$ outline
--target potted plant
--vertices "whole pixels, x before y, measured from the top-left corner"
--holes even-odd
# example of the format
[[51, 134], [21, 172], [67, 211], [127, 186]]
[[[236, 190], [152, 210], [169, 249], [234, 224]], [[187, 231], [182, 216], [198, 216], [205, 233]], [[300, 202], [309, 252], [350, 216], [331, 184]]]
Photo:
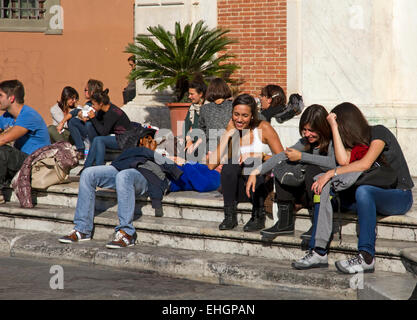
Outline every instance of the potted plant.
[[[128, 44], [125, 52], [136, 55], [136, 69], [131, 72], [129, 76], [131, 80], [142, 79], [145, 87], [160, 91], [171, 88], [173, 92], [174, 103], [166, 104], [170, 108], [171, 124], [175, 136], [179, 133], [176, 125], [178, 121], [183, 121], [190, 105], [188, 98], [188, 85], [196, 73], [201, 74], [204, 78], [215, 77], [222, 77], [226, 79], [240, 66], [226, 61], [235, 56], [226, 53], [226, 46], [236, 42], [225, 35], [230, 31], [219, 28], [209, 29], [202, 20], [193, 25], [192, 23], [185, 25], [183, 29], [179, 22], [175, 22], [175, 30], [173, 34], [159, 25], [147, 29], [151, 36], [137, 35], [135, 43]], [[179, 106], [175, 103], [187, 103]]]

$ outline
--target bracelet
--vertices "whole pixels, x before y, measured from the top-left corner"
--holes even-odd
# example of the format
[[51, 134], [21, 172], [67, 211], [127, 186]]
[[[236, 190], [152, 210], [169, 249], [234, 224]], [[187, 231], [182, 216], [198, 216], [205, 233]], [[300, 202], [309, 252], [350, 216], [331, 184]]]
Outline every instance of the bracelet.
[[334, 176], [337, 176], [337, 168], [335, 168], [334, 171]]

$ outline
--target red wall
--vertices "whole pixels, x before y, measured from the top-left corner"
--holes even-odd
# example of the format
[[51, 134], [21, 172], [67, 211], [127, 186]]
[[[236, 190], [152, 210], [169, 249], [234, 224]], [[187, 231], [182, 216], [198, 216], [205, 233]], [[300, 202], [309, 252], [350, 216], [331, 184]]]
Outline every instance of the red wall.
[[268, 84], [275, 84], [280, 85], [286, 92], [287, 71], [286, 67], [287, 63], [287, 50], [286, 46], [287, 36], [286, 17], [287, 4], [287, 0], [218, 0], [218, 26], [232, 31], [227, 35], [240, 42], [230, 46], [230, 51], [237, 56], [235, 62], [241, 66], [240, 70], [234, 74], [234, 78], [243, 80], [244, 84], [239, 87], [240, 91], [258, 95], [262, 87]]

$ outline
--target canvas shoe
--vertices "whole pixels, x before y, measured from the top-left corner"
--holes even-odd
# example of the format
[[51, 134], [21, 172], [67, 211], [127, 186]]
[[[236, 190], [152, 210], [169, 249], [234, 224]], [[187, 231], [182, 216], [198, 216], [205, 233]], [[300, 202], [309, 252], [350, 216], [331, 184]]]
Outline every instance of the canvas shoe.
[[6, 202], [3, 194], [1, 192], [0, 194], [0, 204], [4, 204]]
[[341, 272], [347, 274], [362, 273], [360, 272], [366, 273], [370, 273], [374, 272], [375, 260], [374, 258], [370, 264], [366, 263], [362, 255], [363, 254], [358, 254], [358, 255], [350, 259], [337, 261], [335, 264], [336, 268]]
[[59, 237], [59, 242], [64, 243], [72, 243], [86, 241], [91, 240], [91, 237], [74, 229], [67, 235], [60, 238]]
[[136, 239], [136, 233], [132, 236], [128, 235], [127, 233], [122, 230], [118, 230], [115, 236], [115, 239], [107, 244], [106, 247], [112, 249], [117, 249], [121, 248], [128, 247], [135, 245]]
[[299, 270], [305, 270], [315, 268], [327, 268], [328, 266], [328, 256], [327, 254], [323, 256], [319, 255], [318, 253], [313, 250], [308, 250], [310, 251], [307, 251], [305, 256], [299, 260], [295, 261], [292, 263], [292, 267]]

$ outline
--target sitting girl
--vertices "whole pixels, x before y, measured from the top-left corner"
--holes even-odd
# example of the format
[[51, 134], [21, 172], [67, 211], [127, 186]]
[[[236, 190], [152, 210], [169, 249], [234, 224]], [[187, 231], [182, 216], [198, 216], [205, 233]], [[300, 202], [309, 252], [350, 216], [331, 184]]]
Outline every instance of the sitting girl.
[[83, 167], [86, 168], [95, 165], [101, 165], [105, 164], [105, 156], [106, 148], [110, 149], [121, 150], [118, 140], [118, 137], [134, 127], [128, 117], [123, 110], [110, 103], [110, 99], [108, 95], [109, 90], [107, 89], [103, 91], [94, 93], [91, 98], [93, 110], [89, 111], [88, 116], [98, 135], [93, 140], [86, 160]]
[[[341, 166], [326, 172], [312, 185], [312, 190], [317, 194], [321, 194], [324, 187], [332, 177], [346, 174], [359, 173], [371, 168], [375, 162], [381, 163], [390, 167], [397, 173], [398, 181], [396, 186], [385, 188], [365, 184], [351, 187], [347, 190], [340, 193], [341, 205], [346, 209], [357, 212], [359, 228], [358, 254], [352, 258], [335, 262], [337, 269], [343, 273], [373, 272], [375, 267], [376, 217], [377, 213], [385, 216], [392, 215], [403, 215], [410, 209], [413, 203], [412, 190], [414, 186], [406, 161], [398, 141], [388, 128], [382, 125], [370, 126], [358, 107], [350, 103], [342, 103], [334, 108], [328, 119], [331, 126], [334, 139], [336, 158]], [[327, 250], [323, 248], [329, 239], [321, 239], [319, 244], [316, 236], [316, 242], [306, 256], [292, 264], [298, 269], [307, 269], [327, 266]], [[359, 145], [369, 146], [369, 150], [362, 150], [363, 156], [359, 155], [355, 161], [350, 162], [352, 155], [351, 149]]]
[[[256, 180], [250, 193], [246, 197], [245, 188], [245, 184], [248, 178], [250, 167], [254, 165], [253, 163], [260, 163], [263, 159], [266, 144], [274, 154], [282, 152], [283, 150], [279, 137], [271, 125], [266, 121], [259, 121], [256, 101], [253, 97], [247, 94], [241, 94], [232, 102], [232, 118], [227, 126], [225, 134], [222, 137], [216, 151], [210, 154], [208, 168], [212, 169], [216, 168], [219, 163], [224, 162], [223, 168], [221, 172], [221, 184], [223, 192], [224, 202], [224, 220], [219, 226], [219, 230], [229, 230], [235, 228], [238, 224], [236, 211], [238, 202], [252, 201], [252, 215], [250, 220], [243, 228], [244, 231], [253, 231], [262, 229], [265, 225], [265, 218], [264, 203], [267, 193], [263, 176]], [[222, 160], [223, 156], [227, 159]]]
[[257, 181], [257, 175], [266, 173], [288, 160], [294, 163], [301, 163], [305, 165], [305, 175], [304, 182], [297, 186], [286, 185], [275, 178], [276, 196], [276, 200], [278, 208], [278, 220], [273, 227], [260, 231], [264, 237], [273, 238], [279, 235], [294, 234], [294, 215], [296, 203], [304, 207], [310, 209], [312, 205], [313, 194], [311, 188], [314, 176], [336, 166], [335, 158], [331, 138], [331, 130], [326, 118], [328, 114], [325, 108], [320, 105], [310, 105], [303, 113], [300, 119], [299, 126], [299, 132], [302, 137], [295, 145], [278, 154], [275, 155], [264, 163], [259, 167], [251, 172], [246, 187], [247, 195], [252, 191]]

